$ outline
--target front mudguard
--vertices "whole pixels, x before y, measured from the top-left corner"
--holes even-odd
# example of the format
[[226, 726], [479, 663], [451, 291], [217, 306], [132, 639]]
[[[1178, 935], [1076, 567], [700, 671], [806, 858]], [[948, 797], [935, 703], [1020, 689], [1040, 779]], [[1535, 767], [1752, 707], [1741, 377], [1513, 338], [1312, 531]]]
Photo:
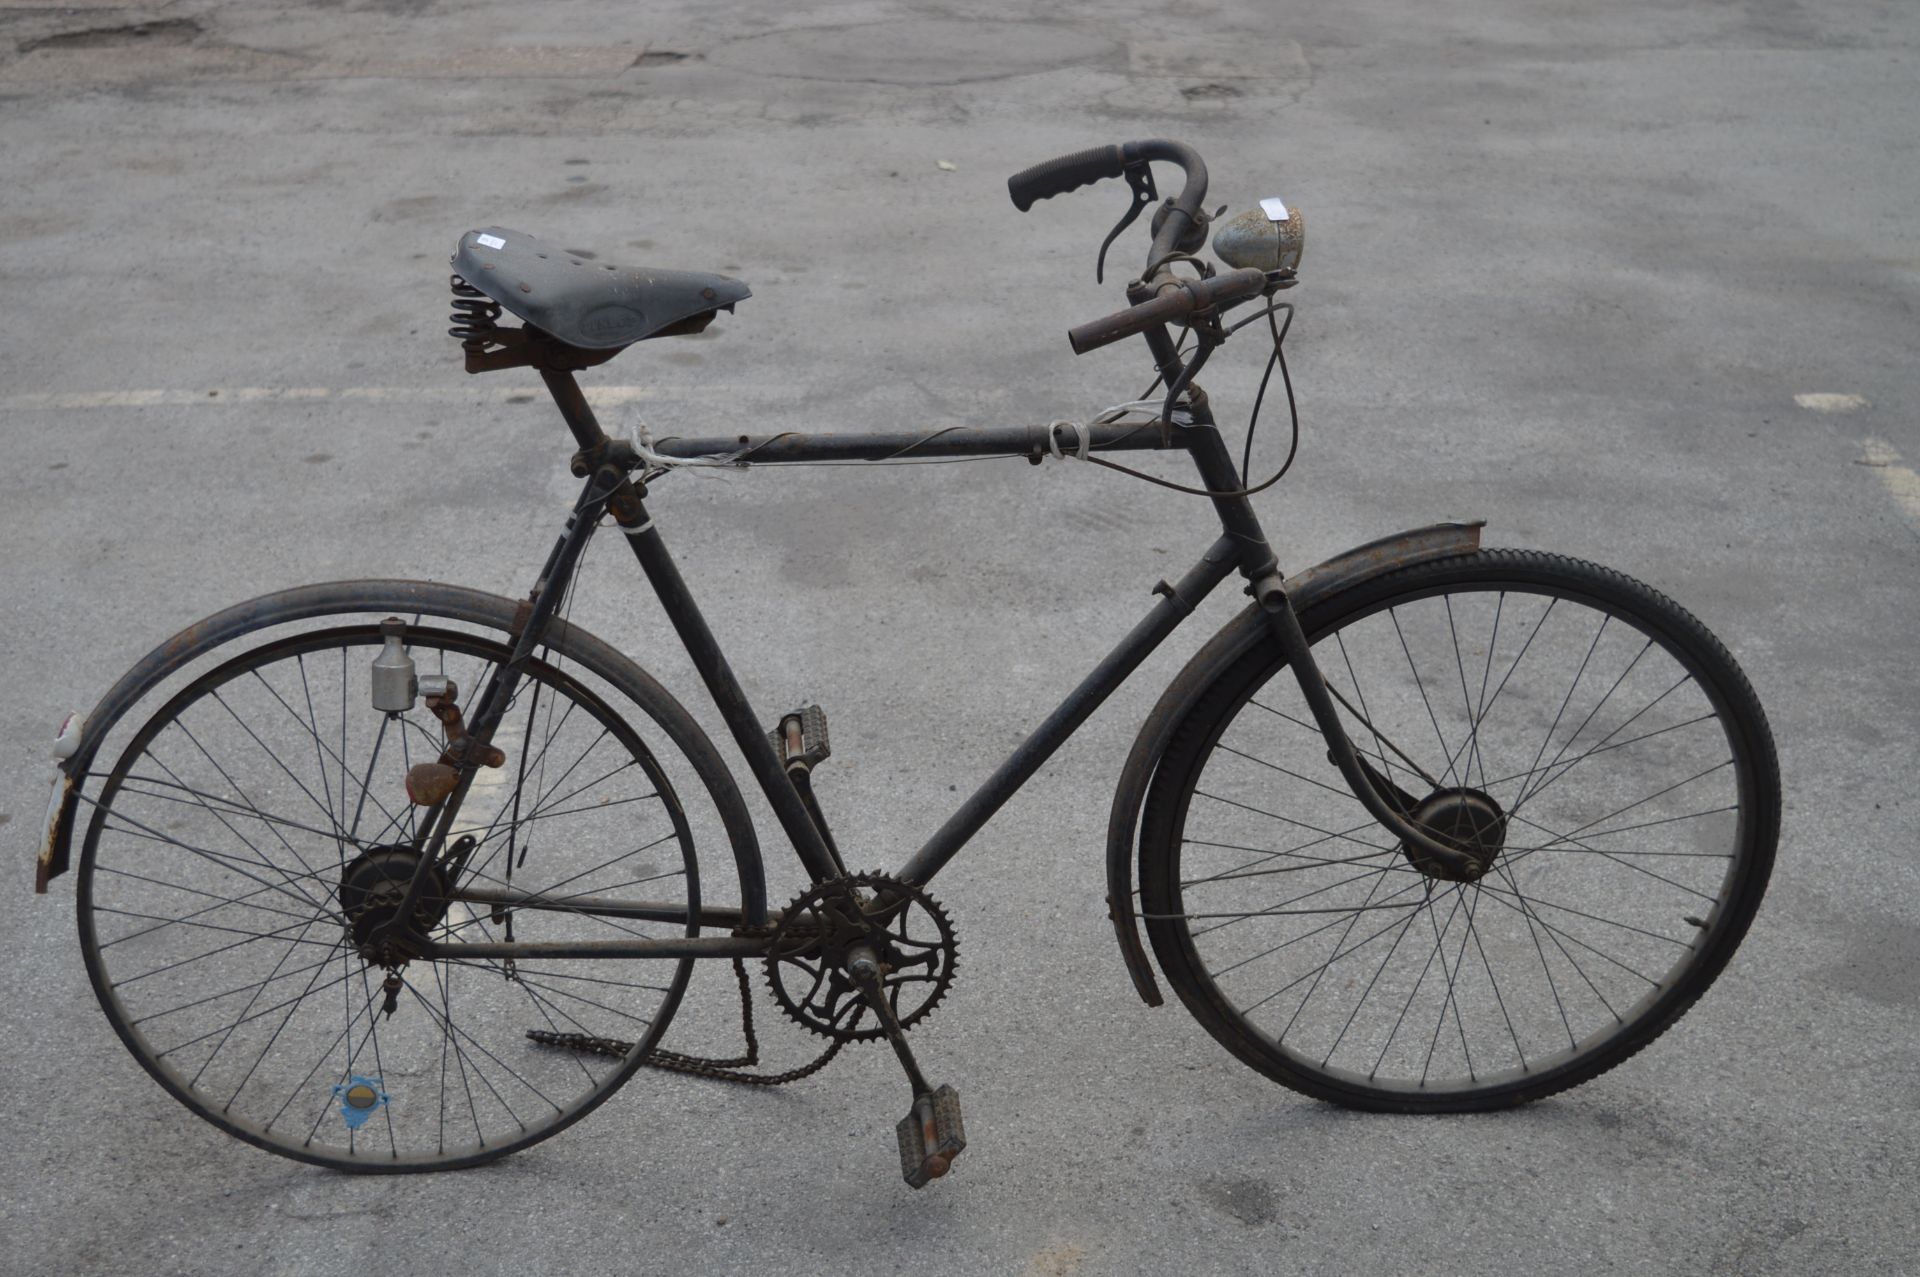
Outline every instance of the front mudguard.
[[[1195, 654], [1166, 689], [1144, 723], [1125, 762], [1111, 807], [1107, 845], [1108, 906], [1124, 960], [1137, 992], [1150, 1007], [1164, 1001], [1145, 952], [1134, 906], [1138, 829], [1143, 803], [1159, 762], [1183, 720], [1219, 675], [1254, 646], [1270, 640], [1269, 623], [1256, 605], [1250, 603]], [[1484, 521], [1441, 523], [1383, 538], [1352, 548], [1287, 580], [1287, 592], [1295, 613], [1303, 613], [1319, 602], [1366, 579], [1418, 563], [1477, 551]]]

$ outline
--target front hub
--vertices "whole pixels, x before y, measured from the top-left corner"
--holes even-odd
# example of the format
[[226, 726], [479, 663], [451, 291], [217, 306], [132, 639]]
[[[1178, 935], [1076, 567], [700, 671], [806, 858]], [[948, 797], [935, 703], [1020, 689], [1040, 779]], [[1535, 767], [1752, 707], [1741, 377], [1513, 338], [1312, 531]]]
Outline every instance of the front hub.
[[1461, 787], [1438, 790], [1420, 802], [1411, 814], [1413, 820], [1436, 841], [1469, 857], [1470, 869], [1454, 870], [1418, 848], [1403, 842], [1401, 850], [1413, 866], [1429, 877], [1452, 881], [1474, 881], [1486, 873], [1502, 849], [1507, 826], [1506, 814], [1491, 796], [1479, 790]]
[[383, 966], [396, 966], [419, 954], [428, 944], [428, 934], [444, 914], [448, 887], [438, 865], [430, 865], [411, 919], [378, 942], [375, 938], [383, 927], [399, 918], [400, 909], [421, 859], [420, 854], [404, 845], [369, 848], [345, 867], [338, 894], [355, 948], [367, 962]]

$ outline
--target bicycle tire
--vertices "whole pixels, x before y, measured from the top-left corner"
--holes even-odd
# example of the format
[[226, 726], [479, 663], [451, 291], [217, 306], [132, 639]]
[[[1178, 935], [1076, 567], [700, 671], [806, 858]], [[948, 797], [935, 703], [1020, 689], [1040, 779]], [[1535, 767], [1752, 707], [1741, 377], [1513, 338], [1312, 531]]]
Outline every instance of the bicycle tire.
[[[1343, 784], [1276, 648], [1260, 644], [1224, 669], [1177, 728], [1147, 795], [1141, 833], [1141, 909], [1158, 963], [1186, 1007], [1215, 1039], [1250, 1067], [1300, 1092], [1357, 1109], [1405, 1112], [1475, 1112], [1527, 1102], [1587, 1081], [1645, 1048], [1692, 1006], [1725, 967], [1758, 912], [1776, 849], [1781, 795], [1773, 740], [1758, 699], [1726, 649], [1692, 616], [1655, 590], [1595, 564], [1527, 551], [1489, 550], [1408, 567], [1359, 582], [1312, 607], [1301, 619], [1357, 748], [1449, 833], [1489, 859], [1484, 878], [1451, 882], [1384, 837]], [[1570, 682], [1506, 690], [1538, 639], [1542, 651], [1585, 652]], [[1516, 773], [1488, 780], [1493, 710], [1524, 721]], [[1637, 772], [1711, 759], [1722, 742], [1727, 760], [1620, 807]], [[1313, 836], [1277, 851], [1235, 830], [1285, 826]], [[1253, 909], [1231, 896], [1265, 889], [1261, 877], [1287, 883], [1288, 899]], [[1707, 789], [1729, 800], [1722, 809], [1672, 815], [1670, 808]], [[1297, 748], [1278, 762], [1263, 742], [1279, 733]], [[1459, 698], [1458, 720], [1439, 701], [1441, 674]], [[1399, 954], [1422, 916], [1434, 936]], [[1445, 620], [1444, 644], [1408, 624]], [[1395, 1042], [1418, 1003], [1420, 1032]], [[1521, 630], [1530, 634], [1491, 694]], [[1671, 965], [1650, 978], [1651, 961], [1673, 950]], [[1623, 686], [1652, 703], [1626, 699], [1605, 708]], [[1532, 825], [1534, 847], [1507, 845]], [[1416, 650], [1436, 660], [1422, 679]], [[1555, 807], [1535, 807], [1551, 786]], [[1220, 872], [1213, 864], [1256, 858]]]

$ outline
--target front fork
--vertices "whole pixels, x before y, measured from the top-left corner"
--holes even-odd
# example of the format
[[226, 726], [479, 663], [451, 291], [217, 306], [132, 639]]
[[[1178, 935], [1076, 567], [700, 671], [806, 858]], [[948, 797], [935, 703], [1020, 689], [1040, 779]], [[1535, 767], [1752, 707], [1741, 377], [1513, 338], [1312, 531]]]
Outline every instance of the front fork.
[[1290, 667], [1330, 749], [1328, 753], [1356, 798], [1378, 822], [1401, 841], [1436, 861], [1448, 875], [1464, 881], [1479, 877], [1485, 867], [1479, 859], [1434, 839], [1429, 832], [1409, 818], [1407, 801], [1390, 801], [1360, 758], [1337, 713], [1334, 703], [1277, 572], [1254, 582], [1251, 589]]
[[1431, 858], [1450, 875], [1466, 881], [1477, 878], [1485, 867], [1474, 857], [1441, 842], [1409, 818], [1405, 803], [1384, 795], [1350, 739], [1287, 594], [1279, 567], [1243, 489], [1244, 483], [1214, 425], [1203, 392], [1193, 391], [1192, 423], [1189, 447], [1226, 531], [1239, 549], [1241, 572], [1249, 582], [1248, 592], [1262, 611], [1329, 748], [1329, 754], [1353, 795], [1376, 821], [1401, 842]]

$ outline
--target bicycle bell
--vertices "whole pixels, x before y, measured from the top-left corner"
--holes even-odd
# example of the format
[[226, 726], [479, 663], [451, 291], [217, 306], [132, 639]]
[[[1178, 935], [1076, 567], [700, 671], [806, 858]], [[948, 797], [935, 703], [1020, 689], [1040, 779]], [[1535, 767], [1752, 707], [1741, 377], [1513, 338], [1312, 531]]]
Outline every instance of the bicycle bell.
[[1231, 267], [1258, 269], [1265, 272], [1297, 270], [1304, 246], [1304, 216], [1298, 207], [1290, 207], [1277, 197], [1261, 199], [1257, 206], [1218, 224], [1212, 234], [1212, 250], [1219, 259]]

